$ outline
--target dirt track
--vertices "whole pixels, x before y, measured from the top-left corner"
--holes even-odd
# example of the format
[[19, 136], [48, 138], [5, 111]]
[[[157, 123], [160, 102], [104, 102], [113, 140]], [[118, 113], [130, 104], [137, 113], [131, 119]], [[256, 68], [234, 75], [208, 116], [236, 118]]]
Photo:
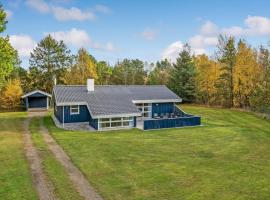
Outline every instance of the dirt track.
[[66, 171], [69, 177], [79, 194], [87, 200], [102, 200], [102, 199], [89, 183], [85, 177], [77, 167], [73, 164], [68, 156], [63, 150], [55, 141], [49, 133], [46, 127], [45, 127], [42, 122], [41, 128], [41, 132], [44, 138], [44, 139], [48, 146], [50, 150], [54, 155], [58, 161], [62, 164]]
[[23, 133], [24, 144], [26, 155], [27, 158], [31, 169], [33, 183], [36, 188], [38, 195], [40, 200], [54, 200], [56, 199], [52, 191], [51, 186], [46, 180], [45, 176], [43, 172], [42, 167], [41, 160], [38, 154], [38, 150], [34, 147], [31, 137], [31, 134], [29, 130], [29, 124], [33, 116], [30, 114], [28, 118], [24, 120], [24, 135]]

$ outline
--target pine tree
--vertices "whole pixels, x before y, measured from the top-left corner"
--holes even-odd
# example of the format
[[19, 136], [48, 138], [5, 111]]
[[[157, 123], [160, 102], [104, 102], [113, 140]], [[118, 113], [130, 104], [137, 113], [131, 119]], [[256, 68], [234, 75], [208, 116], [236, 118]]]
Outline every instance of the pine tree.
[[194, 102], [195, 100], [195, 65], [193, 59], [191, 55], [191, 51], [190, 47], [186, 44], [181, 52], [180, 52], [175, 64], [173, 64], [173, 68], [171, 71], [169, 82], [169, 88], [173, 91], [183, 99], [183, 102]]
[[233, 72], [235, 67], [236, 57], [235, 39], [232, 37], [228, 37], [230, 38], [220, 36], [219, 41], [218, 47], [219, 51], [218, 50], [219, 57], [218, 59], [221, 65], [221, 69], [220, 67], [221, 73], [219, 79], [216, 86], [217, 86], [220, 97], [221, 105], [225, 106], [226, 107], [233, 107], [234, 95], [234, 81]]
[[63, 83], [63, 78], [65, 70], [71, 66], [73, 60], [73, 56], [71, 54], [70, 49], [69, 51], [63, 41], [58, 42], [49, 35], [48, 35], [38, 43], [37, 47], [32, 51], [29, 62], [30, 64], [30, 73], [38, 74], [38, 77], [31, 77], [35, 79], [39, 79], [37, 83], [36, 80], [30, 80], [37, 85], [34, 85], [39, 89], [44, 90], [50, 93], [52, 89], [54, 82], [54, 78], [56, 77], [58, 83]]

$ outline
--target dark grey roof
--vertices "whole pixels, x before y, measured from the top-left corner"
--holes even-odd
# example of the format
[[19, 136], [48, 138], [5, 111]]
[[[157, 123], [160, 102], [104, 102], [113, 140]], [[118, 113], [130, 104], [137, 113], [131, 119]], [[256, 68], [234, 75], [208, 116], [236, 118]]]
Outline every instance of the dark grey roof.
[[93, 118], [101, 117], [101, 116], [125, 114], [131, 114], [129, 113], [140, 115], [140, 112], [134, 104], [133, 102], [141, 100], [147, 101], [151, 101], [153, 100], [159, 102], [180, 102], [181, 100], [178, 96], [171, 91], [165, 86], [120, 86], [116, 85], [104, 86], [95, 86], [95, 91], [88, 92], [86, 86], [61, 86], [59, 85], [54, 87], [54, 94], [57, 105], [69, 105], [78, 103], [87, 105]]

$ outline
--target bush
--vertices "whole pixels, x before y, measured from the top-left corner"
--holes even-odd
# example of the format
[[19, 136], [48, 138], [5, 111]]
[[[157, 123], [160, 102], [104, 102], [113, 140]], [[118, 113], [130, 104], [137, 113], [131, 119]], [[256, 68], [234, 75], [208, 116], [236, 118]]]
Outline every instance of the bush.
[[21, 101], [21, 97], [23, 93], [21, 86], [20, 80], [16, 79], [12, 80], [9, 80], [3, 89], [1, 93], [0, 100], [0, 108], [4, 110], [13, 110], [18, 108], [19, 106], [20, 108]]

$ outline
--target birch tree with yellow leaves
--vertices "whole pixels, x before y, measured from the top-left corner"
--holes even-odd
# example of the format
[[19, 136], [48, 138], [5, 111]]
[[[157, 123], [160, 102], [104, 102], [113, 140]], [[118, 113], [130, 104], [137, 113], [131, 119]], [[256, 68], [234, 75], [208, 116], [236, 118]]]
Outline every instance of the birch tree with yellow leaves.
[[216, 103], [216, 101], [217, 89], [215, 85], [219, 77], [220, 72], [219, 71], [219, 64], [215, 61], [210, 59], [207, 55], [203, 54], [196, 57], [195, 57], [196, 77], [195, 75], [196, 87], [196, 96], [197, 102], [202, 103], [209, 105], [212, 105]]
[[234, 80], [233, 85], [234, 83], [234, 105], [235, 107], [246, 108], [250, 106], [250, 98], [258, 80], [257, 80], [259, 76], [260, 70], [259, 70], [255, 51], [243, 40], [239, 40], [237, 48], [236, 59], [235, 65], [233, 73]]
[[75, 60], [75, 64], [69, 69], [65, 72], [64, 78], [64, 82], [65, 84], [78, 85], [86, 84], [86, 80], [89, 78], [92, 78], [96, 80], [98, 79], [96, 61], [88, 52], [86, 49], [82, 48], [78, 50], [78, 53]]

